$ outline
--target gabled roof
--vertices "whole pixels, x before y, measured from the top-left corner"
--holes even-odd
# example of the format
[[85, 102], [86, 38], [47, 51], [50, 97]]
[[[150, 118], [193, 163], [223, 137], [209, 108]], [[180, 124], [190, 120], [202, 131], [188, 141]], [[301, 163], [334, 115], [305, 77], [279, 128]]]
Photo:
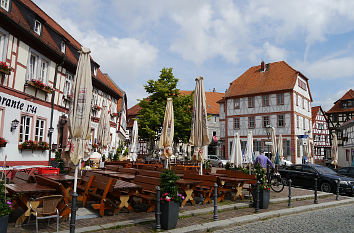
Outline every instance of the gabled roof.
[[[223, 98], [225, 94], [224, 93], [214, 92], [205, 92], [207, 108], [207, 113], [210, 114], [219, 114], [219, 106], [218, 101], [222, 99]], [[183, 95], [189, 95], [193, 92], [191, 91], [186, 91], [180, 90], [180, 93]]]
[[327, 116], [325, 115], [323, 110], [321, 106], [313, 106], [311, 112], [312, 110], [312, 124], [314, 124], [316, 120], [316, 116], [320, 113], [318, 112], [322, 112], [323, 117], [326, 119], [327, 119]]
[[[296, 83], [298, 75], [299, 75], [306, 80], [308, 87], [308, 78], [306, 77], [300, 72], [294, 69], [290, 66], [284, 61], [280, 61], [278, 62], [271, 63], [264, 65], [267, 67], [265, 71], [261, 71], [261, 65], [251, 67], [244, 73], [230, 84], [230, 86], [225, 94], [225, 97], [232, 97], [266, 93], [278, 91], [289, 90], [293, 89]], [[312, 99], [311, 94], [309, 89], [309, 90], [311, 101]]]
[[354, 112], [354, 107], [348, 108], [342, 108], [341, 101], [345, 100], [354, 99], [354, 91], [351, 89], [343, 95], [339, 100], [337, 100], [329, 111], [326, 112], [328, 113], [332, 113], [349, 112]]

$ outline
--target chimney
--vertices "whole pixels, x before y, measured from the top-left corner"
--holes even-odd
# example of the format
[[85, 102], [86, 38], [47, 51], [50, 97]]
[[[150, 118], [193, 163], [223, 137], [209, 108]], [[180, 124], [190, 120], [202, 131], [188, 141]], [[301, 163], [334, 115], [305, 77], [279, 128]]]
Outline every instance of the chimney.
[[263, 60], [261, 63], [261, 67], [260, 71], [263, 72], [265, 71], [265, 64]]

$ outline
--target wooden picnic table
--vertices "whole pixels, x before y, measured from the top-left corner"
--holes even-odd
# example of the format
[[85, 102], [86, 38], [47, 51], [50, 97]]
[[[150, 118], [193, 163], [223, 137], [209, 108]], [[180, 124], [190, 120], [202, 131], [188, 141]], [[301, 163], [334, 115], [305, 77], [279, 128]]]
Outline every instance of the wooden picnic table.
[[120, 203], [118, 207], [114, 212], [116, 214], [124, 207], [128, 209], [128, 211], [129, 211], [133, 210], [132, 206], [128, 202], [130, 198], [137, 190], [141, 189], [141, 186], [134, 183], [123, 181], [125, 180], [117, 180], [113, 187], [114, 192], [115, 196], [119, 196]]
[[[72, 182], [74, 181], [75, 177], [70, 175], [62, 174], [58, 174], [60, 175], [46, 175], [43, 177], [47, 177], [47, 178], [61, 183]], [[79, 177], [76, 179], [80, 180], [81, 178]]]
[[128, 182], [134, 179], [135, 177], [136, 176], [132, 174], [120, 173], [112, 174], [114, 173], [108, 175], [110, 176], [110, 177], [118, 179], [125, 181], [129, 181]]
[[[10, 194], [11, 195], [15, 194], [20, 196], [15, 200], [19, 202], [17, 204], [26, 210], [21, 216], [17, 218], [15, 225], [17, 226], [21, 225], [30, 214], [30, 209], [29, 200], [32, 198], [36, 198], [34, 197], [45, 195], [49, 193], [55, 193], [57, 190], [53, 188], [35, 183], [22, 183], [20, 184], [7, 184], [5, 185], [6, 189]], [[33, 208], [37, 208], [40, 203], [39, 201], [32, 201], [31, 204]]]
[[202, 182], [202, 181], [191, 180], [183, 179], [179, 179], [181, 180], [177, 180], [176, 182], [185, 193], [186, 196], [181, 205], [182, 206], [183, 206], [189, 201], [191, 201], [192, 205], [195, 205], [195, 202], [192, 196], [193, 192], [193, 188], [198, 184]]
[[96, 170], [92, 170], [92, 172], [103, 175], [105, 175], [118, 174], [118, 171], [106, 170], [100, 170], [96, 169], [98, 170], [94, 169]]
[[242, 200], [244, 199], [242, 192], [243, 187], [246, 182], [251, 181], [251, 179], [243, 178], [242, 178], [219, 176], [218, 179], [220, 182], [218, 183], [222, 186], [224, 186], [226, 182], [231, 183], [231, 184], [235, 189], [236, 192], [233, 198], [235, 201], [239, 195]]

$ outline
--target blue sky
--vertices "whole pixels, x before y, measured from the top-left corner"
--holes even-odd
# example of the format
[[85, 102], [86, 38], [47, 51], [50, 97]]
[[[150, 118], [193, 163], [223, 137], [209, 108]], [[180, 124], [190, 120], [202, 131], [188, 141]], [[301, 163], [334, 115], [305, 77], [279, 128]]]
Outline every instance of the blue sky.
[[93, 57], [101, 66], [101, 70], [106, 73], [128, 94], [128, 107], [135, 105], [137, 100], [147, 96], [142, 86], [150, 79], [157, 79], [163, 67], [173, 67], [175, 77], [179, 78], [179, 88], [185, 90], [193, 90], [195, 86], [195, 78], [203, 75], [207, 92], [214, 88], [219, 92], [225, 92], [231, 82], [252, 66], [258, 65], [263, 59], [266, 63], [283, 60], [308, 77], [313, 98], [313, 106], [320, 105], [326, 110], [349, 89], [354, 87], [354, 13], [354, 1], [338, 0], [301, 0], [293, 1], [257, 0], [251, 1], [213, 0], [180, 0], [176, 1], [158, 0], [75, 0], [35, 0], [33, 1], [82, 44], [91, 49]]

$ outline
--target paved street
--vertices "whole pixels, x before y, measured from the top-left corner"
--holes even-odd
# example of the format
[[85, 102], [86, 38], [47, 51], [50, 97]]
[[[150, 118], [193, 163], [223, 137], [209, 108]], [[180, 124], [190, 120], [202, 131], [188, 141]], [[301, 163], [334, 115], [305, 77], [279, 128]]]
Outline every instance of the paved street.
[[323, 233], [328, 232], [332, 233], [337, 232], [354, 232], [354, 204], [349, 205], [341, 206], [332, 208], [313, 211], [303, 213], [299, 214], [286, 216], [278, 218], [274, 218], [266, 221], [258, 222], [216, 231], [215, 232], [221, 233], [225, 233], [238, 232], [236, 233], [245, 232], [249, 233], [256, 232], [303, 232], [319, 232]]

